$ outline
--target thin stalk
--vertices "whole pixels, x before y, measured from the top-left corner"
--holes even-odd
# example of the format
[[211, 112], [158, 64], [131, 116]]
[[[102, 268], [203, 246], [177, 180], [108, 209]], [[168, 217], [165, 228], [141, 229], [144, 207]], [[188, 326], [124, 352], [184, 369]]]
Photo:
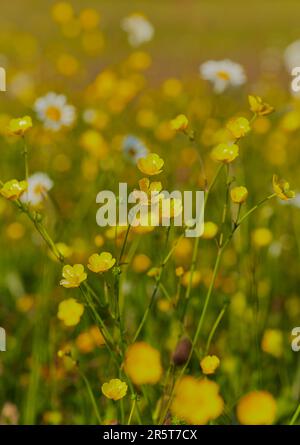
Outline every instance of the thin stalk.
[[289, 425], [294, 425], [297, 420], [297, 419], [300, 414], [300, 403], [299, 403], [297, 408], [291, 419], [289, 423]]
[[205, 351], [204, 355], [208, 355], [206, 354], [208, 353], [210, 348], [211, 342], [216, 331], [224, 315], [228, 305], [226, 303], [221, 310], [211, 330], [206, 344]]
[[131, 408], [127, 423], [127, 425], [130, 425], [132, 420], [136, 405], [136, 397], [133, 398], [133, 399]]
[[[156, 284], [154, 288], [148, 305], [145, 311], [141, 321], [139, 325], [135, 334], [132, 342], [134, 343], [137, 339], [139, 337], [140, 333], [143, 328], [145, 323], [152, 308], [155, 300], [156, 295], [160, 286], [162, 276], [164, 268], [167, 262], [171, 256], [173, 251], [174, 251], [175, 247], [173, 246], [172, 248], [166, 256], [161, 265], [159, 274], [156, 280]], [[167, 232], [166, 240], [166, 244], [167, 246], [170, 231], [170, 227], [169, 225]]]
[[80, 374], [86, 386], [87, 391], [94, 409], [95, 414], [98, 421], [101, 426], [101, 418], [97, 405], [97, 403], [94, 396], [90, 385], [88, 380], [82, 371], [78, 368]]

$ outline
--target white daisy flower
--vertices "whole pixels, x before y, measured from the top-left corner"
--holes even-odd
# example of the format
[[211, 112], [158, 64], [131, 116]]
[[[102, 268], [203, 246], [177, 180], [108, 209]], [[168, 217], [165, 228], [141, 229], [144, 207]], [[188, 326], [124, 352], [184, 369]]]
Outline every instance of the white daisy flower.
[[149, 41], [153, 38], [154, 32], [154, 28], [150, 22], [148, 21], [146, 17], [141, 14], [136, 13], [124, 18], [121, 22], [122, 29], [128, 33], [128, 40], [131, 46], [137, 47], [143, 43]]
[[47, 174], [38, 172], [28, 177], [28, 188], [26, 192], [20, 198], [22, 202], [29, 203], [33, 205], [37, 205], [41, 203], [47, 196], [47, 192], [53, 187], [53, 181], [49, 178]]
[[134, 164], [136, 164], [139, 159], [144, 157], [148, 154], [148, 150], [144, 143], [138, 138], [136, 136], [132, 135], [127, 135], [124, 139], [123, 141], [122, 148], [123, 153], [126, 159], [130, 161]]
[[37, 99], [34, 105], [34, 108], [40, 120], [43, 121], [45, 128], [49, 129], [53, 131], [57, 131], [64, 127], [70, 127], [74, 123], [76, 116], [75, 108], [71, 105], [67, 104], [67, 98], [63, 95], [59, 95], [50, 91], [49, 93], [42, 97]]
[[239, 64], [228, 59], [220, 61], [208, 61], [202, 64], [199, 69], [201, 75], [203, 79], [211, 81], [213, 83], [215, 92], [218, 93], [222, 93], [227, 87], [232, 86], [240, 86], [246, 82], [246, 76], [243, 67]]

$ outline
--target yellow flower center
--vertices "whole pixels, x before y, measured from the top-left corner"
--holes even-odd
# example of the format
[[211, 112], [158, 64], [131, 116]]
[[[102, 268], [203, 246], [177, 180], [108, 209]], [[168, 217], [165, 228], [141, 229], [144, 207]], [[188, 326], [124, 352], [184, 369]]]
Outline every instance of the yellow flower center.
[[45, 192], [45, 187], [41, 184], [37, 184], [34, 188], [34, 193], [38, 195], [44, 194]]
[[47, 118], [48, 118], [54, 121], [58, 122], [61, 118], [61, 111], [56, 107], [52, 106], [47, 109], [45, 115], [46, 113]]
[[220, 79], [225, 80], [226, 80], [226, 81], [230, 79], [230, 77], [228, 73], [224, 71], [220, 71], [216, 73], [218, 74], [217, 75]]

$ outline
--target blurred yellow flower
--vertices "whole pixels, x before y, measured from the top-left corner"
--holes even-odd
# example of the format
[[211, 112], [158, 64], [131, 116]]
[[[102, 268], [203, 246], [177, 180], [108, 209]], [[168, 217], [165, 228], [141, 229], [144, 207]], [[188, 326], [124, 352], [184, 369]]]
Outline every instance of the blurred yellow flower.
[[137, 254], [133, 259], [132, 263], [132, 267], [135, 273], [142, 273], [149, 269], [151, 262], [150, 258], [147, 255], [143, 254]]
[[96, 235], [94, 239], [94, 242], [97, 247], [102, 247], [105, 241], [103, 236], [101, 235]]
[[254, 244], [258, 247], [264, 247], [270, 244], [273, 238], [272, 232], [269, 229], [265, 228], [256, 228], [252, 233], [252, 239]]
[[222, 414], [224, 403], [222, 398], [219, 394], [219, 388], [218, 384], [207, 379], [203, 379], [199, 380], [191, 376], [185, 376], [176, 384], [175, 391], [175, 395], [171, 405], [171, 410], [172, 414], [189, 424], [198, 425], [202, 425], [206, 424], [210, 421], [215, 419]]
[[276, 194], [280, 199], [285, 200], [291, 199], [295, 198], [295, 192], [291, 190], [290, 189], [290, 185], [287, 181], [283, 179], [279, 179], [277, 175], [273, 175], [273, 189]]
[[261, 345], [262, 350], [267, 353], [277, 358], [281, 357], [283, 352], [283, 337], [282, 332], [276, 329], [268, 329], [264, 332]]
[[177, 277], [181, 277], [184, 273], [184, 271], [183, 267], [180, 266], [176, 268], [175, 273]]
[[175, 131], [182, 131], [184, 132], [187, 128], [189, 124], [189, 122], [187, 118], [184, 114], [180, 114], [170, 122], [171, 126], [171, 128]]
[[91, 337], [92, 338], [95, 345], [99, 347], [105, 344], [105, 340], [102, 334], [97, 326], [92, 326], [89, 330], [88, 332]]
[[[62, 242], [59, 242], [55, 244], [55, 246], [57, 250], [60, 255], [60, 257], [67, 258], [71, 257], [71, 256], [73, 253], [73, 249], [69, 246]], [[59, 261], [57, 257], [53, 252], [51, 249], [49, 249], [48, 254], [51, 259], [55, 261]]]
[[80, 145], [86, 150], [94, 157], [101, 160], [106, 158], [108, 154], [108, 147], [106, 142], [100, 132], [95, 130], [91, 129], [84, 132], [80, 137]]
[[9, 131], [11, 134], [23, 136], [31, 127], [32, 129], [32, 120], [30, 116], [23, 116], [25, 117], [19, 118], [11, 119], [9, 123]]
[[215, 374], [214, 373], [219, 366], [220, 365], [220, 361], [218, 357], [215, 355], [207, 355], [200, 361], [200, 365], [203, 373], [207, 375], [211, 374]]
[[103, 384], [101, 388], [102, 392], [104, 396], [115, 401], [122, 399], [126, 394], [128, 388], [127, 384], [119, 379], [112, 379], [108, 382]]
[[170, 78], [165, 81], [164, 82], [162, 86], [163, 92], [166, 96], [173, 98], [178, 96], [182, 91], [182, 84], [179, 79], [174, 78]]
[[166, 299], [162, 298], [164, 299], [159, 299], [157, 302], [157, 306], [160, 311], [166, 313], [170, 313], [170, 312], [172, 309], [172, 302], [169, 300], [165, 298]]
[[144, 342], [137, 342], [128, 347], [125, 357], [124, 368], [126, 373], [133, 382], [133, 383], [137, 385], [148, 384], [156, 384], [160, 379], [162, 375], [163, 370], [162, 369], [160, 357], [160, 352], [148, 344]]
[[68, 327], [77, 325], [79, 323], [80, 319], [83, 314], [84, 310], [84, 306], [76, 301], [74, 298], [70, 298], [61, 302], [59, 305], [58, 312], [57, 316]]
[[155, 277], [159, 276], [161, 269], [162, 268], [157, 267], [153, 267], [147, 272], [147, 276], [154, 278]]
[[81, 264], [76, 264], [73, 266], [69, 265], [65, 265], [63, 268], [62, 274], [63, 278], [60, 282], [60, 286], [61, 285], [66, 288], [74, 288], [79, 287], [82, 282], [86, 280], [87, 276], [87, 275], [84, 270], [84, 266]]
[[69, 246], [66, 244], [62, 242], [59, 242], [55, 244], [55, 245], [60, 254], [65, 258], [69, 258], [72, 254], [73, 253], [73, 249]]
[[87, 266], [92, 272], [98, 273], [102, 273], [107, 271], [113, 267], [116, 262], [116, 259], [112, 257], [111, 253], [107, 252], [103, 252], [99, 255], [100, 254], [94, 254], [89, 257], [89, 262]]
[[246, 187], [242, 186], [239, 186], [232, 188], [230, 191], [231, 200], [235, 203], [241, 204], [245, 202], [247, 199], [248, 195], [248, 191]]
[[98, 327], [96, 326], [92, 326], [89, 330], [81, 333], [79, 335], [76, 339], [75, 343], [80, 352], [84, 353], [88, 353], [92, 351], [97, 347], [99, 347], [105, 345], [105, 340]]
[[34, 303], [34, 299], [32, 296], [28, 295], [23, 295], [17, 299], [16, 304], [17, 309], [21, 312], [26, 313], [33, 307]]
[[95, 29], [98, 25], [100, 21], [100, 17], [98, 12], [95, 9], [91, 8], [86, 8], [81, 11], [80, 14], [79, 18], [80, 22], [81, 25], [84, 30], [91, 30]]
[[248, 119], [247, 119], [243, 117], [238, 117], [240, 118], [234, 118], [229, 121], [226, 126], [226, 127], [235, 138], [238, 139], [246, 135], [250, 130], [250, 125]]
[[20, 239], [24, 236], [25, 232], [25, 228], [24, 227], [21, 223], [17, 222], [13, 222], [7, 226], [6, 233], [9, 239], [16, 240]]
[[191, 286], [192, 288], [197, 287], [201, 280], [201, 278], [202, 276], [200, 271], [195, 270], [192, 275], [192, 281], [191, 278], [191, 272], [189, 271], [185, 272], [185, 273], [182, 278], [182, 282], [183, 286], [188, 287], [190, 283], [190, 279], [191, 281]]
[[136, 117], [137, 124], [144, 128], [152, 128], [156, 125], [157, 121], [157, 117], [155, 113], [152, 110], [148, 109], [142, 109], [138, 111]]
[[46, 411], [43, 415], [43, 421], [47, 424], [53, 425], [57, 425], [61, 424], [63, 417], [62, 413], [61, 413], [58, 411]]
[[273, 112], [274, 108], [268, 104], [263, 102], [261, 97], [253, 95], [249, 95], [248, 98], [250, 106], [250, 108], [252, 112], [261, 116], [267, 115]]
[[152, 61], [151, 57], [147, 52], [143, 51], [136, 51], [132, 53], [131, 53], [127, 60], [127, 65], [132, 69], [137, 71], [141, 70], [141, 71], [146, 69], [150, 66]]
[[17, 200], [27, 189], [28, 185], [26, 181], [19, 181], [15, 179], [8, 181], [4, 184], [0, 190], [0, 194], [5, 198], [9, 200]]
[[79, 68], [79, 63], [77, 59], [75, 57], [70, 54], [60, 54], [58, 58], [56, 63], [57, 69], [59, 73], [67, 77], [69, 77], [74, 76], [77, 72]]
[[238, 403], [237, 410], [237, 416], [240, 423], [244, 425], [270, 425], [274, 423], [276, 414], [276, 401], [270, 393], [266, 391], [252, 391], [241, 398]]
[[57, 22], [57, 23], [64, 24], [70, 21], [73, 17], [73, 9], [72, 5], [68, 2], [61, 1], [63, 2], [54, 3], [52, 10], [52, 14], [53, 20]]
[[158, 154], [153, 153], [149, 153], [145, 158], [140, 158], [137, 163], [137, 165], [140, 171], [145, 174], [150, 176], [155, 175], [156, 175], [162, 172], [162, 168], [164, 164], [164, 160], [160, 158]]
[[178, 240], [174, 251], [174, 255], [177, 262], [185, 261], [189, 260], [193, 247], [190, 239], [185, 237]]
[[202, 238], [207, 239], [213, 239], [216, 235], [218, 232], [218, 227], [215, 223], [210, 221], [206, 221], [204, 224], [204, 230], [202, 236]]
[[238, 157], [239, 153], [239, 147], [235, 144], [230, 144], [222, 143], [218, 145], [212, 150], [211, 155], [212, 159], [216, 161], [226, 163], [230, 163], [232, 162]]

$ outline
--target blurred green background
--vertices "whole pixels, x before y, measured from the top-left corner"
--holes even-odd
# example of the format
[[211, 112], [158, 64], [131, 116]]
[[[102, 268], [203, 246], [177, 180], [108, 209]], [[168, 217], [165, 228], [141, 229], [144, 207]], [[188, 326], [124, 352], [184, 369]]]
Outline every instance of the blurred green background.
[[[120, 22], [123, 17], [132, 12], [143, 12], [154, 25], [156, 33], [152, 42], [146, 46], [153, 56], [153, 64], [148, 76], [154, 81], [169, 75], [189, 76], [198, 74], [198, 67], [201, 62], [209, 58], [231, 58], [245, 65], [249, 77], [255, 79], [261, 67], [266, 61], [272, 63], [288, 44], [300, 37], [299, 19], [300, 15], [300, 0], [254, 0], [247, 2], [239, 0], [112, 0], [72, 0], [73, 8], [94, 7], [101, 13], [101, 26], [106, 36], [106, 45], [101, 55], [95, 63], [98, 67], [117, 62], [128, 53], [129, 49], [125, 33], [120, 28]], [[51, 52], [51, 43], [67, 47], [70, 42], [61, 40], [61, 35], [57, 26], [50, 18], [45, 23], [45, 19], [55, 2], [51, 0], [14, 0], [1, 3], [0, 28], [0, 37], [9, 30], [18, 33], [31, 33], [38, 38], [42, 51]], [[48, 41], [49, 32], [53, 37], [53, 42]], [[7, 64], [13, 64], [14, 60], [8, 60]]]

